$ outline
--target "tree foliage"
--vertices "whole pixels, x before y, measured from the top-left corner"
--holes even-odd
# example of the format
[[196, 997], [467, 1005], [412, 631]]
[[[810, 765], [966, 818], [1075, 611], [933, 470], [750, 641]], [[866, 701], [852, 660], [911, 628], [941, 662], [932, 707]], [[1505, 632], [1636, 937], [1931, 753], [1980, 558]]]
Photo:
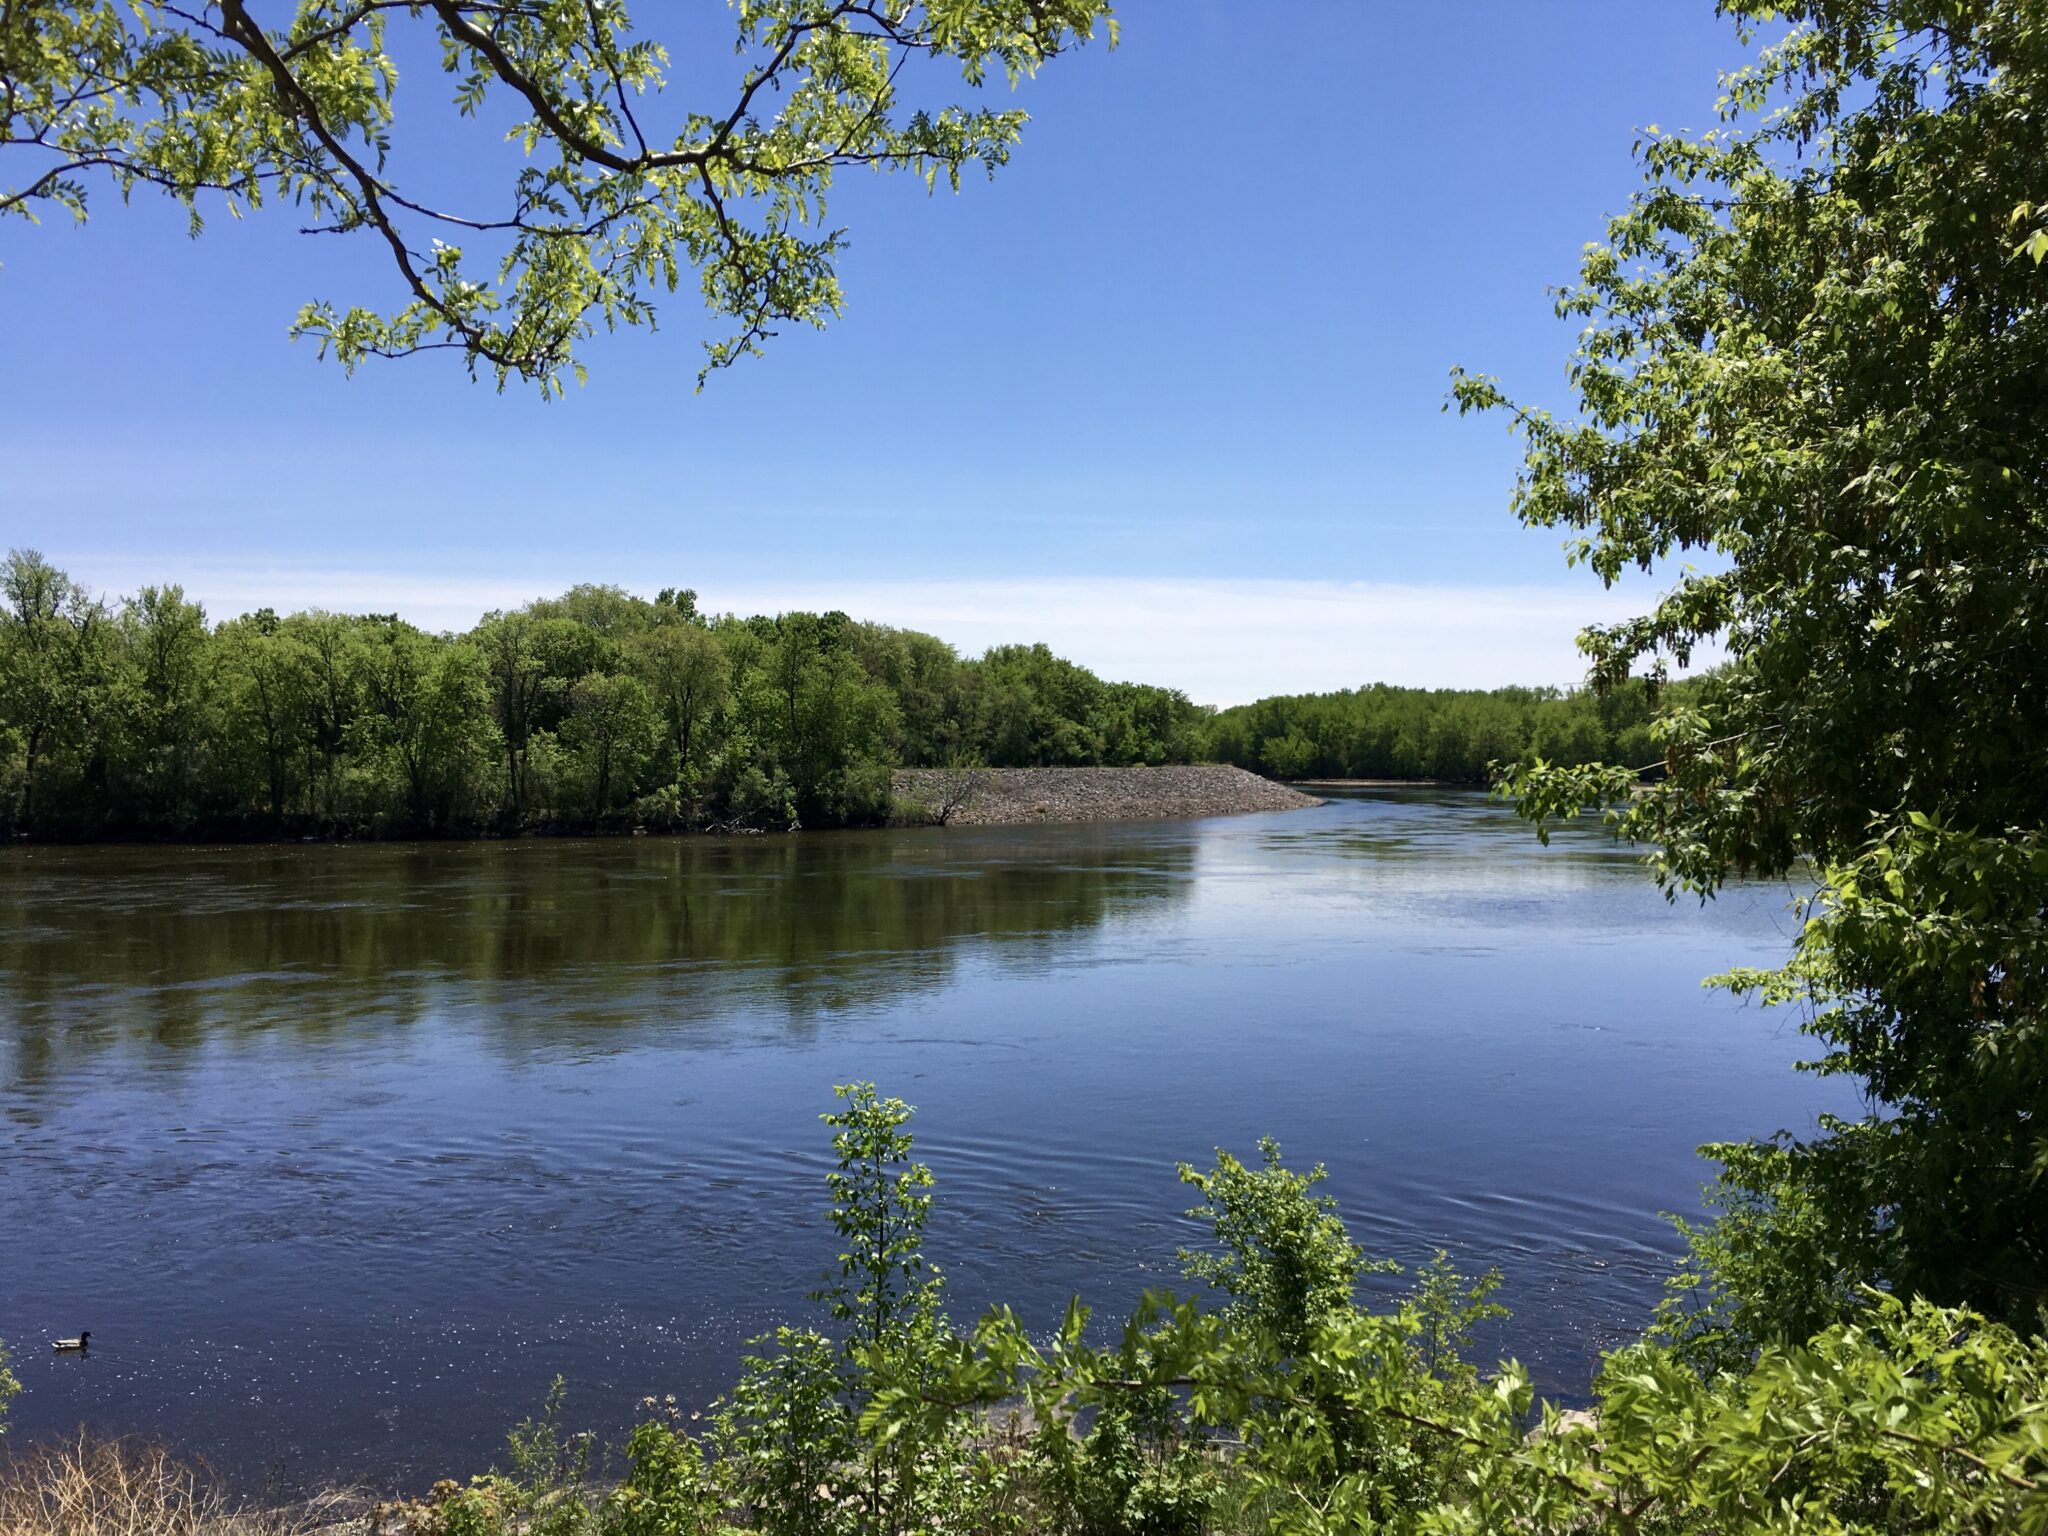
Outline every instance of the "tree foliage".
[[[1343, 692], [1271, 697], [1220, 711], [1207, 732], [1208, 751], [1217, 759], [1282, 778], [1429, 779], [1484, 784], [1497, 764], [1514, 764], [1535, 758], [1575, 766], [1602, 761], [1650, 763], [1660, 752], [1650, 728], [1659, 707], [1640, 683], [1608, 691], [1513, 687], [1486, 690], [1427, 690], [1376, 684]], [[1702, 684], [1677, 684], [1665, 702], [1682, 699]]]
[[1182, 763], [1199, 754], [1207, 715], [1174, 689], [1106, 681], [1039, 646], [1000, 647], [977, 661], [928, 635], [857, 622], [842, 613], [707, 617], [685, 589], [648, 601], [613, 587], [588, 586], [485, 618], [466, 635], [429, 634], [391, 615], [256, 612], [216, 625], [175, 586], [151, 587], [117, 604], [95, 597], [33, 552], [13, 552], [0, 579], [0, 829], [31, 836], [363, 835], [583, 829], [819, 826], [880, 821], [891, 813], [891, 777], [897, 766]]
[[1528, 767], [1507, 786], [1538, 820], [1604, 804], [1622, 833], [1649, 843], [1670, 887], [1709, 894], [1727, 879], [1812, 865], [1820, 885], [1789, 967], [1728, 978], [1736, 988], [1804, 1007], [1824, 1071], [1856, 1078], [1874, 1103], [1867, 1119], [1831, 1122], [1820, 1137], [1722, 1149], [1730, 1221], [1701, 1252], [1699, 1328], [1735, 1349], [1804, 1330], [1835, 1303], [1854, 1309], [1873, 1283], [2032, 1326], [2048, 1288], [2048, 779], [2048, 278], [2040, 173], [2048, 161], [2048, 14], [2033, 0], [1724, 0], [1723, 11], [1790, 30], [1727, 83], [1721, 127], [1701, 136], [1651, 134], [1640, 148], [1647, 182], [1558, 304], [1586, 325], [1571, 365], [1578, 417], [1515, 408], [1489, 379], [1457, 381], [1460, 408], [1509, 408], [1528, 448], [1515, 502], [1525, 522], [1572, 531], [1571, 554], [1607, 581], [1689, 550], [1707, 554], [1649, 614], [1581, 637], [1602, 687], [1717, 641], [1731, 658], [1721, 688], [1656, 722], [1664, 763], [1646, 782], [1623, 768]]
[[1217, 1150], [1215, 1170], [1205, 1173], [1186, 1163], [1179, 1168], [1180, 1180], [1198, 1190], [1204, 1199], [1186, 1215], [1210, 1228], [1217, 1246], [1214, 1250], [1182, 1249], [1181, 1260], [1186, 1275], [1230, 1297], [1233, 1318], [1248, 1327], [1269, 1333], [1284, 1352], [1302, 1348], [1323, 1321], [1351, 1306], [1366, 1259], [1347, 1234], [1332, 1199], [1312, 1192], [1328, 1175], [1320, 1164], [1303, 1176], [1281, 1165], [1279, 1143], [1269, 1136], [1259, 1142], [1263, 1165], [1252, 1170], [1222, 1148]]
[[[185, 205], [195, 234], [208, 206], [239, 215], [269, 201], [297, 206], [316, 232], [364, 239], [391, 263], [399, 294], [394, 306], [316, 300], [302, 308], [294, 327], [351, 370], [366, 358], [451, 348], [503, 384], [515, 377], [557, 394], [595, 326], [653, 325], [660, 299], [692, 276], [706, 307], [732, 330], [707, 346], [706, 373], [754, 351], [783, 324], [823, 325], [843, 304], [836, 269], [846, 232], [828, 224], [827, 196], [835, 172], [850, 166], [909, 172], [929, 185], [1007, 162], [1026, 114], [980, 101], [991, 74], [1016, 82], [1113, 23], [1103, 0], [741, 0], [731, 21], [737, 80], [719, 99], [678, 102], [671, 77], [710, 42], [669, 14], [661, 35], [642, 32], [622, 0], [298, 0], [281, 26], [239, 0], [184, 7], [157, 0], [11, 0], [0, 8], [0, 140], [14, 179], [0, 182], [0, 216], [57, 209], [84, 220], [94, 180], [128, 196], [155, 188]], [[429, 103], [398, 104], [401, 78], [432, 77], [437, 66], [464, 143], [454, 179], [433, 153]], [[914, 88], [940, 59], [964, 77], [966, 103], [939, 105]]]

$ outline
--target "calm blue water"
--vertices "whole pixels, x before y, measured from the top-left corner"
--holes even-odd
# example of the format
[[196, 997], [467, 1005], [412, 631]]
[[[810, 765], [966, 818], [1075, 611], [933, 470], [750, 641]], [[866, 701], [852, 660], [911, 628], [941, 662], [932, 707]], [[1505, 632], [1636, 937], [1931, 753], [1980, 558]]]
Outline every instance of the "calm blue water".
[[[778, 838], [216, 849], [12, 849], [0, 867], [0, 1325], [27, 1389], [13, 1416], [24, 1438], [77, 1425], [153, 1432], [283, 1488], [347, 1477], [406, 1487], [480, 1468], [559, 1371], [579, 1422], [610, 1430], [650, 1391], [708, 1401], [748, 1335], [796, 1316], [834, 1249], [821, 1217], [832, 1084], [867, 1077], [916, 1104], [919, 1150], [940, 1181], [930, 1244], [962, 1318], [999, 1297], [1049, 1324], [1075, 1289], [1108, 1314], [1176, 1274], [1174, 1248], [1194, 1238], [1174, 1164], [1277, 1134], [1293, 1163], [1324, 1161], [1354, 1231], [1372, 1251], [1413, 1263], [1442, 1245], [1470, 1267], [1501, 1266], [1515, 1317], [1490, 1340], [1563, 1396], [1584, 1390], [1596, 1351], [1641, 1324], [1676, 1248], [1659, 1211], [1695, 1209], [1699, 1142], [1808, 1126], [1842, 1094], [1789, 1068], [1802, 1049], [1791, 1020], [1701, 990], [1705, 974], [1782, 956], [1794, 929], [1784, 888], [1743, 887], [1706, 906], [1666, 903], [1631, 856], [1588, 827], [1545, 847], [1478, 794], [1375, 790], [1307, 811], [1182, 823], [828, 834]], [[90, 1358], [52, 1358], [43, 1341], [88, 1327]]]

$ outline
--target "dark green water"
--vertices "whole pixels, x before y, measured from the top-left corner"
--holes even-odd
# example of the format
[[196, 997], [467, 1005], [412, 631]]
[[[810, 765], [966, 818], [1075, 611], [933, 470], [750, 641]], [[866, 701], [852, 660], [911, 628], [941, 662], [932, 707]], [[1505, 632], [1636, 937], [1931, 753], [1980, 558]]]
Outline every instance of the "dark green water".
[[[28, 1390], [13, 1415], [24, 1437], [74, 1426], [153, 1431], [287, 1488], [338, 1476], [409, 1485], [478, 1468], [559, 1371], [583, 1423], [614, 1427], [646, 1392], [708, 1400], [746, 1336], [796, 1315], [833, 1249], [820, 1215], [831, 1085], [864, 1076], [917, 1104], [920, 1151], [940, 1180], [931, 1243], [963, 1318], [998, 1297], [1049, 1323], [1076, 1288], [1111, 1311], [1174, 1275], [1173, 1249], [1191, 1238], [1173, 1165], [1276, 1133], [1296, 1162], [1325, 1161], [1354, 1229], [1373, 1251], [1415, 1262], [1437, 1247], [1505, 1270], [1515, 1317], [1490, 1343], [1534, 1364], [1550, 1391], [1582, 1391], [1594, 1354], [1644, 1317], [1675, 1247], [1658, 1211], [1693, 1208], [1699, 1141], [1804, 1126], [1843, 1100], [1788, 1069], [1800, 1050], [1790, 1022], [1701, 991], [1702, 975], [1781, 956], [1792, 930], [1783, 889], [1743, 888], [1708, 906], [1665, 904], [1630, 856], [1590, 829], [1544, 847], [1477, 794], [1375, 791], [1302, 812], [1170, 824], [434, 846], [15, 849], [0, 858], [0, 1324]], [[91, 1357], [50, 1357], [44, 1339], [88, 1327]]]

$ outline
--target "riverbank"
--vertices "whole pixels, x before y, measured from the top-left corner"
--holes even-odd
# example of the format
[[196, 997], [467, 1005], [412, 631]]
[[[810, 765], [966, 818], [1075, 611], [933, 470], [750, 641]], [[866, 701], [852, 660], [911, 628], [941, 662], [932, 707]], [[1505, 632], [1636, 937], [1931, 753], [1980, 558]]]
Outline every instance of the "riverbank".
[[1484, 779], [1357, 777], [1320, 777], [1285, 780], [1288, 785], [1304, 788], [1399, 788], [1432, 787], [1486, 788], [1488, 781]]
[[[1323, 803], [1322, 799], [1229, 764], [1196, 764], [1147, 767], [905, 768], [893, 772], [890, 803], [845, 826], [990, 825], [1184, 819], [1303, 808]], [[0, 846], [121, 844], [150, 845], [483, 841], [536, 838], [797, 831], [786, 810], [766, 817], [677, 817], [671, 804], [669, 820], [645, 814], [641, 807], [593, 819], [530, 821], [518, 825], [482, 824], [455, 830], [395, 824], [380, 818], [298, 817], [279, 820], [200, 823], [177, 835], [77, 830], [63, 836], [0, 835]]]
[[892, 786], [899, 821], [953, 826], [1184, 819], [1304, 808], [1323, 803], [1316, 797], [1229, 765], [1177, 765], [1173, 766], [991, 769], [906, 769], [897, 771]]

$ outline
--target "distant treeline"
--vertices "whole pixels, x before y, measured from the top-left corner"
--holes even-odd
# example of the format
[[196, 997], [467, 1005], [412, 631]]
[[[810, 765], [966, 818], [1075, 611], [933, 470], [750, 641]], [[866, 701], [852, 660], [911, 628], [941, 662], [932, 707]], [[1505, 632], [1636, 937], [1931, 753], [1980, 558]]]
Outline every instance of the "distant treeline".
[[598, 585], [488, 616], [466, 634], [431, 634], [392, 615], [257, 612], [215, 624], [175, 586], [148, 587], [118, 602], [95, 596], [33, 552], [12, 551], [0, 571], [0, 833], [57, 838], [321, 835], [469, 835], [526, 831], [847, 825], [887, 819], [895, 767], [1128, 765], [1220, 760], [1272, 775], [1483, 780], [1489, 763], [1535, 751], [1556, 761], [1652, 761], [1649, 701], [1637, 690], [1602, 699], [1550, 690], [1426, 691], [1375, 686], [1348, 693], [1274, 698], [1214, 713], [1169, 688], [1106, 681], [1038, 645], [1004, 645], [967, 659], [936, 637], [824, 612], [748, 617], [702, 615], [691, 591], [667, 589], [652, 601]]
[[973, 661], [935, 637], [825, 613], [743, 618], [700, 615], [690, 591], [665, 591], [651, 601], [598, 585], [488, 616], [466, 634], [430, 634], [394, 616], [258, 612], [215, 624], [175, 586], [149, 587], [119, 602], [96, 597], [33, 552], [10, 552], [0, 579], [0, 831], [50, 837], [474, 834], [493, 831], [852, 824], [884, 819], [896, 766], [1186, 763], [1200, 754], [1207, 713], [1176, 690], [1106, 681], [1038, 646], [999, 646]]
[[[1520, 761], [1531, 755], [1566, 764], [1603, 762], [1647, 765], [1662, 758], [1648, 729], [1657, 709], [1643, 683], [1632, 682], [1602, 698], [1587, 690], [1511, 687], [1489, 690], [1425, 690], [1377, 684], [1343, 692], [1273, 697], [1218, 712], [1208, 721], [1205, 748], [1210, 757], [1280, 778], [1352, 778], [1429, 779], [1477, 783], [1487, 782], [1489, 763]], [[1686, 692], [1697, 685], [1679, 682], [1666, 691]]]

